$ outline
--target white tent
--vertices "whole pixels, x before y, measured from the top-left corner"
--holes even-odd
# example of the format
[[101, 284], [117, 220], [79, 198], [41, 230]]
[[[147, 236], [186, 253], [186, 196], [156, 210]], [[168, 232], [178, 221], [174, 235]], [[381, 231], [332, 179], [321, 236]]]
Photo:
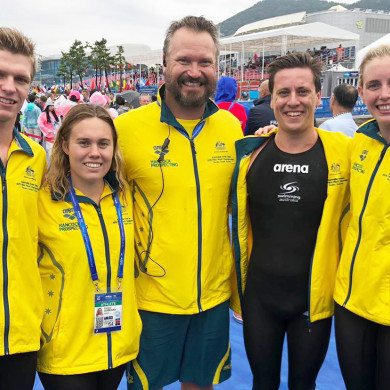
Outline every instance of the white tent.
[[220, 40], [222, 49], [233, 51], [240, 51], [243, 49], [248, 52], [271, 51], [280, 50], [283, 54], [288, 50], [299, 48], [310, 48], [321, 45], [325, 43], [331, 44], [332, 43], [338, 44], [345, 41], [359, 41], [359, 35], [343, 29], [319, 22], [300, 25], [253, 33], [239, 36], [227, 37]]
[[226, 53], [241, 52], [241, 66], [243, 66], [245, 52], [262, 53], [263, 59], [263, 70], [264, 68], [264, 53], [271, 51], [279, 51], [284, 54], [289, 50], [309, 48], [326, 44], [334, 44], [338, 45], [340, 42], [351, 41], [355, 41], [358, 47], [359, 35], [343, 29], [319, 22], [300, 25], [253, 33], [237, 36], [227, 37], [220, 40], [222, 50]]
[[358, 69], [363, 58], [367, 52], [371, 49], [379, 46], [385, 44], [390, 45], [390, 33], [386, 35], [385, 35], [359, 51], [356, 56], [355, 64], [355, 68]]

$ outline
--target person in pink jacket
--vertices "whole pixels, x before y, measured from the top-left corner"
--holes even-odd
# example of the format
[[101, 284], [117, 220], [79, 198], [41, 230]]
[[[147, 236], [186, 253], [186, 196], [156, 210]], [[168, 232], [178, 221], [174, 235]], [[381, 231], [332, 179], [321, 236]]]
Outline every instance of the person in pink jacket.
[[45, 141], [45, 148], [48, 156], [50, 159], [51, 151], [53, 146], [57, 131], [59, 127], [60, 121], [55, 111], [53, 101], [49, 98], [47, 102], [44, 110], [38, 119], [38, 124], [40, 129], [43, 134], [43, 137]]

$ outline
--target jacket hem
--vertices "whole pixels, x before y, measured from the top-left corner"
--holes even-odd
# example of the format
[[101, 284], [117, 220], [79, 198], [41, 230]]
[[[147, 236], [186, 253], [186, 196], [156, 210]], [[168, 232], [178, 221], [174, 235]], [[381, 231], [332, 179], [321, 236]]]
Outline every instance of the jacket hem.
[[[38, 357], [37, 371], [43, 373], [47, 374], [60, 375], [73, 375], [89, 373], [94, 372], [107, 370], [107, 361], [102, 362], [97, 365], [87, 365], [67, 367], [58, 367], [46, 366], [40, 362]], [[115, 368], [119, 366], [127, 363], [136, 358], [138, 354], [138, 350], [137, 352], [122, 358], [113, 360], [112, 368]]]
[[[198, 305], [196, 301], [194, 301], [192, 306], [187, 309], [180, 308], [173, 306], [162, 305], [158, 305], [154, 303], [145, 302], [138, 300], [138, 309], [141, 310], [159, 313], [169, 314], [186, 315], [198, 314], [199, 310]], [[210, 303], [201, 302], [202, 306], [202, 312], [213, 308], [220, 304], [224, 303], [230, 299], [230, 293], [222, 296], [217, 300]]]

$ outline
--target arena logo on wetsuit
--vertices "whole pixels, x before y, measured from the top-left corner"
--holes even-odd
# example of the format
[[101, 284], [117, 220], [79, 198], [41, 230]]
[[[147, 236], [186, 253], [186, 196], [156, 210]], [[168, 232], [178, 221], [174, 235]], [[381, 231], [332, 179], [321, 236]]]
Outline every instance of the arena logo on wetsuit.
[[274, 172], [278, 172], [297, 173], [309, 173], [309, 165], [287, 164], [275, 164], [274, 167]]

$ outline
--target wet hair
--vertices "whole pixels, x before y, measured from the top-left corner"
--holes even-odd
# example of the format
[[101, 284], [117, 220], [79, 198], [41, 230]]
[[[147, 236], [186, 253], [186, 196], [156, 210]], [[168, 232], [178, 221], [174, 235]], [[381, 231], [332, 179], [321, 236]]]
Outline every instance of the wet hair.
[[0, 50], [8, 51], [14, 54], [19, 54], [28, 57], [31, 63], [31, 69], [30, 74], [31, 78], [30, 82], [32, 81], [35, 75], [36, 71], [35, 46], [32, 40], [28, 38], [18, 30], [4, 27], [0, 27]]
[[68, 145], [73, 127], [85, 119], [97, 118], [105, 122], [110, 126], [112, 133], [114, 150], [112, 162], [110, 170], [115, 171], [116, 177], [119, 183], [119, 188], [122, 194], [123, 201], [126, 201], [125, 197], [126, 189], [126, 183], [122, 174], [122, 158], [119, 150], [118, 141], [118, 136], [113, 122], [107, 110], [100, 106], [89, 104], [80, 104], [72, 108], [67, 114], [60, 127], [53, 146], [49, 167], [45, 177], [44, 185], [48, 186], [51, 192], [55, 194], [60, 200], [64, 200], [65, 196], [70, 191], [68, 176], [70, 172], [70, 167], [69, 156], [63, 151], [63, 141]]
[[35, 101], [36, 97], [37, 96], [33, 93], [31, 94], [29, 94], [27, 100], [31, 103], [33, 103]]
[[341, 84], [335, 87], [334, 92], [333, 90], [334, 97], [337, 102], [341, 107], [351, 110], [353, 109], [356, 103], [358, 96], [358, 92], [357, 90], [354, 86], [344, 83]]
[[166, 60], [169, 55], [171, 39], [176, 31], [182, 28], [185, 28], [192, 31], [200, 33], [205, 32], [209, 33], [213, 40], [215, 45], [216, 51], [216, 60], [219, 55], [219, 32], [217, 26], [211, 21], [207, 19], [202, 16], [197, 17], [195, 16], [186, 16], [180, 20], [172, 22], [167, 31], [163, 47], [163, 55]]
[[386, 56], [390, 56], [390, 45], [382, 45], [368, 51], [363, 58], [359, 67], [359, 74], [358, 85], [359, 87], [363, 87], [363, 76], [364, 70], [368, 62], [369, 62], [376, 58], [380, 58]]
[[317, 93], [321, 91], [321, 64], [318, 60], [313, 58], [310, 54], [303, 52], [297, 52], [295, 53], [287, 54], [287, 55], [276, 58], [273, 62], [268, 65], [267, 70], [269, 74], [269, 89], [271, 93], [273, 93], [274, 83], [276, 73], [280, 71], [285, 69], [298, 68], [307, 68], [311, 70], [313, 74], [313, 79], [315, 87], [315, 90]]

